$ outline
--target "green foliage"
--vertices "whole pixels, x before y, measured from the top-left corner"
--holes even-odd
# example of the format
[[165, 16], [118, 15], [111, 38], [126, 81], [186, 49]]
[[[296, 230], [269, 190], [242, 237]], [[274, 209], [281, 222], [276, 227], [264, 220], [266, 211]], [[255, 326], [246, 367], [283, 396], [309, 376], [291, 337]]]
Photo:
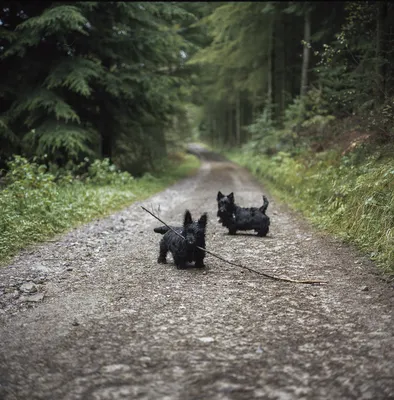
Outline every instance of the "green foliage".
[[66, 88], [73, 92], [85, 97], [89, 97], [93, 91], [89, 85], [89, 80], [100, 77], [104, 72], [100, 64], [97, 60], [91, 60], [80, 57], [73, 57], [72, 59], [66, 58], [60, 61], [58, 65], [53, 68], [53, 69], [44, 81], [46, 88], [50, 90], [55, 88], [62, 87]]
[[301, 211], [320, 227], [356, 244], [387, 270], [393, 272], [394, 258], [394, 163], [392, 157], [383, 157], [380, 151], [367, 156], [362, 149], [343, 157], [337, 152], [331, 151], [314, 155], [307, 158], [306, 154], [297, 158], [291, 157], [289, 153], [280, 152], [271, 158], [245, 153], [230, 153], [231, 159], [250, 169], [252, 173], [270, 183], [270, 187], [282, 198]]
[[266, 106], [261, 114], [255, 119], [254, 123], [246, 127], [252, 136], [250, 140], [243, 146], [243, 149], [248, 152], [249, 150], [255, 154], [262, 153], [268, 153], [278, 145], [280, 139], [279, 134], [280, 134], [275, 125], [272, 114], [272, 106]]
[[0, 259], [3, 263], [20, 250], [31, 244], [45, 240], [72, 227], [106, 215], [147, 197], [163, 189], [177, 180], [194, 172], [199, 164], [198, 158], [188, 155], [180, 155], [163, 164], [163, 170], [153, 175], [147, 175], [139, 179], [135, 179], [129, 174], [121, 172], [107, 160], [100, 161], [96, 160], [90, 165], [86, 174], [82, 177], [74, 174], [89, 165], [89, 159], [78, 165], [69, 166], [67, 170], [61, 170], [55, 165], [45, 166], [37, 161], [29, 162], [24, 157], [16, 156], [9, 163], [9, 172], [6, 177], [6, 186], [0, 193]]
[[[0, 96], [2, 102], [0, 109], [0, 143], [11, 137], [18, 139], [0, 149], [1, 156], [5, 158], [16, 152], [27, 156], [47, 154], [49, 160], [63, 165], [70, 159], [76, 162], [87, 156], [95, 158], [117, 158], [118, 148], [127, 149], [130, 158], [136, 159], [134, 166], [139, 165], [149, 168], [149, 160], [153, 157], [163, 157], [166, 153], [157, 151], [166, 147], [165, 133], [176, 116], [182, 115], [183, 101], [187, 97], [189, 82], [181, 52], [192, 52], [195, 46], [178, 33], [179, 24], [186, 26], [196, 21], [194, 15], [181, 5], [176, 3], [114, 2], [76, 2], [72, 4], [60, 2], [55, 3], [19, 2], [18, 7], [4, 6], [0, 36], [3, 48], [0, 52], [1, 61]], [[154, 124], [158, 129], [150, 129]]]
[[28, 146], [34, 146], [36, 155], [41, 156], [47, 154], [51, 154], [52, 158], [61, 155], [64, 157], [72, 160], [77, 159], [79, 154], [94, 155], [94, 154], [89, 145], [94, 141], [95, 133], [86, 129], [83, 129], [79, 126], [75, 124], [59, 124], [54, 120], [46, 120], [43, 124], [37, 127], [37, 129], [31, 129], [29, 133], [27, 133], [23, 139], [23, 142]]
[[127, 172], [121, 172], [115, 165], [110, 163], [110, 160], [107, 158], [103, 160], [95, 160], [89, 167], [88, 172], [88, 176], [86, 180], [87, 183], [91, 183], [97, 185], [125, 185], [129, 184], [133, 181], [134, 177]]
[[[272, 154], [280, 150], [295, 151], [295, 146], [300, 147], [306, 144], [309, 144], [308, 140], [313, 139], [319, 139], [324, 131], [335, 118], [334, 116], [328, 114], [328, 105], [322, 95], [322, 91], [312, 87], [303, 98], [296, 97], [293, 101], [286, 109], [284, 115], [281, 127], [275, 122], [272, 110], [273, 106], [267, 105], [261, 114], [257, 116], [254, 122], [248, 126], [248, 130], [252, 135], [251, 139], [242, 147], [247, 151], [252, 151], [257, 154], [258, 153]], [[309, 130], [312, 132], [307, 138], [300, 136], [301, 132]], [[303, 140], [308, 143], [302, 143]]]
[[284, 129], [291, 133], [298, 132], [303, 128], [311, 128], [317, 132], [322, 131], [329, 122], [335, 119], [333, 115], [328, 115], [328, 103], [323, 96], [322, 91], [313, 87], [303, 98], [296, 97], [285, 111], [284, 118]]
[[4, 57], [8, 57], [16, 54], [20, 57], [24, 57], [28, 47], [37, 46], [40, 42], [53, 35], [58, 37], [65, 44], [64, 35], [60, 36], [61, 32], [76, 32], [87, 35], [86, 29], [86, 25], [88, 21], [82, 14], [80, 8], [73, 6], [59, 4], [51, 6], [51, 5], [38, 16], [29, 18], [15, 27], [16, 31], [19, 35], [11, 37], [13, 46], [4, 52]]

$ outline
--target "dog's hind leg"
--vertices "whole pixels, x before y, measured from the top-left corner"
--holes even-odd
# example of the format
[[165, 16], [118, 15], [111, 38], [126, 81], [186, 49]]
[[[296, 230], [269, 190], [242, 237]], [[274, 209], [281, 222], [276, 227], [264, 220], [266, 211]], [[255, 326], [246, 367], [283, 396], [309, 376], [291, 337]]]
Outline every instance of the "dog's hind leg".
[[261, 226], [260, 227], [257, 232], [257, 236], [260, 237], [264, 237], [268, 234], [269, 230], [269, 226], [266, 224], [265, 224]]
[[166, 264], [167, 263], [166, 258], [168, 250], [167, 246], [164, 240], [161, 240], [160, 243], [160, 251], [159, 256], [157, 262], [162, 264]]
[[260, 237], [265, 237], [267, 235], [268, 231], [268, 229], [263, 229], [265, 230], [261, 230], [257, 232], [257, 236]]
[[232, 225], [228, 227], [229, 233], [228, 231], [229, 235], [236, 235], [236, 232], [237, 230], [235, 225]]

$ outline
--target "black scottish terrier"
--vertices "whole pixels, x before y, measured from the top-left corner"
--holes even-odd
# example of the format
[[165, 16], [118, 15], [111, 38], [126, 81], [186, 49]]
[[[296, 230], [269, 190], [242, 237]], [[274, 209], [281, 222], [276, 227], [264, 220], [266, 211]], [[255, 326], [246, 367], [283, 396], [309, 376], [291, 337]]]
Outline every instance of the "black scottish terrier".
[[218, 210], [217, 215], [219, 217], [219, 221], [224, 227], [228, 228], [230, 235], [235, 235], [237, 230], [243, 231], [252, 230], [256, 231], [258, 236], [262, 237], [266, 236], [269, 231], [270, 219], [265, 213], [268, 207], [269, 203], [268, 199], [263, 194], [263, 205], [259, 208], [254, 207], [248, 208], [239, 207], [235, 203], [233, 192], [226, 196], [219, 191], [217, 195]]
[[200, 268], [206, 267], [204, 266], [205, 251], [201, 250], [195, 246], [205, 249], [205, 234], [207, 222], [207, 213], [203, 214], [198, 221], [193, 221], [190, 211], [186, 209], [184, 220], [183, 227], [170, 227], [184, 237], [182, 238], [177, 235], [166, 226], [162, 226], [154, 229], [155, 233], [160, 233], [164, 235], [160, 242], [160, 253], [158, 259], [158, 263], [167, 264], [166, 257], [169, 250], [172, 254], [175, 264], [178, 269], [185, 269], [187, 263], [195, 262], [195, 267]]

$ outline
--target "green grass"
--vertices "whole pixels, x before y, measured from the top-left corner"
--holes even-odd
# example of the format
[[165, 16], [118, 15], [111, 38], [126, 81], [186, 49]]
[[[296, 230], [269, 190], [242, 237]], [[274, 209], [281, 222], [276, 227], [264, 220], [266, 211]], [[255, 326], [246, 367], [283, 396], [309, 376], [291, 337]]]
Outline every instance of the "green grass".
[[22, 249], [35, 243], [44, 241], [58, 234], [97, 218], [103, 217], [150, 196], [164, 189], [180, 179], [192, 175], [198, 168], [201, 162], [194, 156], [181, 154], [164, 165], [162, 170], [154, 176], [147, 174], [142, 178], [134, 179], [127, 174], [123, 174], [98, 168], [102, 174], [95, 174], [93, 179], [88, 179], [83, 182], [76, 179], [70, 178], [65, 183], [55, 183], [51, 175], [24, 161], [20, 162], [14, 169], [15, 181], [0, 192], [0, 263], [4, 264]]
[[249, 169], [253, 174], [264, 182], [272, 193], [295, 209], [300, 211], [317, 226], [343, 239], [356, 245], [388, 273], [394, 273], [394, 159], [386, 153], [377, 150], [370, 154], [359, 152], [342, 157], [337, 151], [330, 151], [313, 155], [307, 154], [295, 158], [285, 153], [279, 153], [272, 157], [242, 153], [234, 151], [225, 154], [228, 158]]

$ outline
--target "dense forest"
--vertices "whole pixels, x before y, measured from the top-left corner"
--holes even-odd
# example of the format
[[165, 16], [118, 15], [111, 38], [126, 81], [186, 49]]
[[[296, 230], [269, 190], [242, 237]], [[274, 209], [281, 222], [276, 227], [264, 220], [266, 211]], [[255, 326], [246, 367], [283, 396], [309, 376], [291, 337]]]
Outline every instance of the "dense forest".
[[[68, 179], [88, 173], [88, 178], [105, 183], [125, 181], [163, 170], [163, 162], [190, 140], [199, 140], [228, 155], [291, 196], [290, 202], [298, 201], [314, 215], [322, 215], [324, 228], [341, 226], [348, 237], [361, 242], [371, 254], [385, 253], [384, 260], [394, 260], [393, 148], [394, 144], [394, 6], [389, 2], [84, 2], [3, 1], [0, 11], [0, 167], [3, 181], [16, 184], [16, 199], [26, 187], [26, 176], [51, 172], [51, 178], [30, 179], [33, 183]], [[111, 178], [115, 170], [124, 172], [123, 178]], [[4, 198], [2, 203], [5, 208], [11, 200]], [[1, 223], [8, 227], [9, 217]]]
[[184, 71], [184, 56], [193, 46], [179, 32], [181, 24], [189, 24], [197, 19], [194, 15], [177, 3], [101, 2], [19, 2], [2, 2], [0, 34], [1, 75], [0, 140], [2, 167], [11, 154], [44, 157], [50, 162], [63, 165], [85, 159], [110, 158], [121, 168], [137, 174], [152, 167], [153, 160], [165, 156], [166, 142], [171, 142], [176, 132], [180, 139], [186, 131], [183, 126], [186, 114], [185, 99], [190, 90], [190, 78]]
[[156, 159], [167, 156], [166, 149], [194, 134], [214, 145], [237, 146], [247, 143], [249, 149], [270, 154], [285, 147], [313, 146], [321, 150], [341, 122], [376, 133], [382, 141], [393, 141], [393, 82], [392, 75], [394, 7], [388, 2], [215, 2], [211, 3], [147, 2], [3, 2], [0, 19], [1, 62], [0, 153], [2, 168], [12, 154], [46, 157], [48, 161], [62, 165], [68, 162], [108, 157], [121, 168], [136, 174], [152, 168]]

